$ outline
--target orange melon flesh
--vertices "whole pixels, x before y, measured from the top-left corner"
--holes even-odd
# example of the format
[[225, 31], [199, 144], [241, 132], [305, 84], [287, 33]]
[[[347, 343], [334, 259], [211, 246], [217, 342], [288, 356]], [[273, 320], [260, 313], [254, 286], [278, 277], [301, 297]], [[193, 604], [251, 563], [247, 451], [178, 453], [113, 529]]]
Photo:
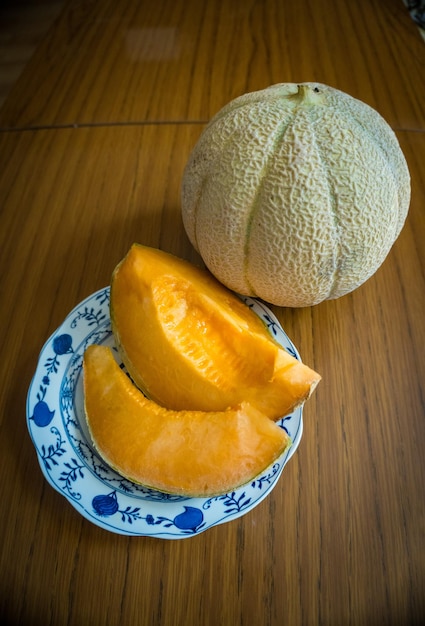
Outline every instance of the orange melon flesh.
[[174, 411], [159, 406], [145, 397], [116, 362], [110, 349], [104, 346], [92, 345], [85, 350], [83, 367], [84, 377], [84, 398], [86, 419], [93, 444], [103, 459], [120, 474], [133, 481], [164, 492], [194, 497], [224, 494], [249, 481], [258, 475], [278, 458], [290, 443], [287, 434], [272, 421], [247, 403], [243, 403], [224, 412]]
[[307, 399], [320, 379], [317, 373], [290, 355], [274, 340], [259, 317], [233, 293], [212, 277], [210, 273], [186, 261], [154, 248], [134, 244], [124, 259], [115, 269], [112, 277], [110, 309], [113, 333], [122, 359], [135, 383], [150, 398], [159, 404], [175, 410], [221, 411], [245, 400], [274, 420], [286, 415]]

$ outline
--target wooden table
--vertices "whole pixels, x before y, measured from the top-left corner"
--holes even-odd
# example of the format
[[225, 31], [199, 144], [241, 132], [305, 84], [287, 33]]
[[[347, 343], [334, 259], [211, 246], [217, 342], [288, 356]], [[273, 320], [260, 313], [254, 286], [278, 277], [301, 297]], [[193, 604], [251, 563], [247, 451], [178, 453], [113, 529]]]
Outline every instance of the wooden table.
[[[421, 624], [425, 614], [425, 260], [425, 45], [401, 0], [320, 0], [301, 3], [277, 0], [155, 0], [71, 0], [36, 52], [0, 113], [0, 141], [1, 455], [1, 616], [7, 624], [213, 626], [313, 625], [342, 626]], [[184, 232], [180, 215], [180, 183], [184, 165], [207, 120], [233, 97], [276, 82], [321, 81], [343, 90], [375, 107], [395, 130], [412, 174], [412, 201], [405, 227], [381, 269], [353, 294], [306, 309], [272, 309], [308, 364], [321, 372], [323, 380], [304, 410], [304, 434], [299, 446], [270, 495], [246, 515], [182, 540], [131, 537], [106, 531], [86, 519], [43, 478], [26, 423], [26, 396], [43, 344], [80, 301], [109, 283], [111, 271], [135, 240], [199, 262]]]

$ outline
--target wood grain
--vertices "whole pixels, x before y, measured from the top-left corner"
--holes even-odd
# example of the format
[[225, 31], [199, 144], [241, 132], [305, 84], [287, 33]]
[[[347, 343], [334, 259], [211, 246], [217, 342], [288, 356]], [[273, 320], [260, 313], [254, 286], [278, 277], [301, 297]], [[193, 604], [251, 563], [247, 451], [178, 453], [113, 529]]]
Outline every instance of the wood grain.
[[[106, 2], [76, 0], [68, 3], [55, 29], [50, 32], [1, 110], [0, 155], [0, 416], [0, 531], [3, 541], [0, 559], [0, 616], [9, 624], [185, 626], [189, 624], [258, 626], [303, 625], [383, 626], [420, 625], [425, 615], [425, 562], [424, 558], [425, 332], [425, 137], [423, 100], [423, 63], [425, 47], [400, 2], [308, 2], [304, 3], [260, 2]], [[115, 535], [90, 523], [44, 480], [25, 422], [26, 394], [43, 344], [74, 306], [94, 291], [107, 285], [114, 267], [135, 240], [201, 263], [185, 235], [180, 214], [180, 182], [185, 162], [209, 115], [236, 94], [281, 79], [313, 79], [329, 82], [377, 106], [395, 128], [412, 176], [412, 202], [404, 229], [381, 268], [366, 283], [350, 295], [306, 309], [272, 308], [307, 363], [319, 371], [324, 378], [304, 409], [304, 433], [299, 447], [270, 496], [245, 516], [182, 541]], [[122, 36], [143, 29], [144, 38], [125, 43], [145, 59], [129, 63]]]
[[53, 23], [63, 7], [65, 0], [6, 0], [2, 1], [0, 9], [0, 108], [36, 49]]
[[314, 81], [330, 84], [372, 105], [396, 128], [425, 129], [424, 46], [416, 27], [400, 0], [362, 0], [354, 7], [342, 0], [309, 0], [303, 3], [245, 0], [218, 0], [211, 2], [160, 0], [153, 2], [74, 0], [36, 53], [0, 114], [0, 127], [15, 127], [155, 121], [206, 121], [232, 98], [274, 83]]

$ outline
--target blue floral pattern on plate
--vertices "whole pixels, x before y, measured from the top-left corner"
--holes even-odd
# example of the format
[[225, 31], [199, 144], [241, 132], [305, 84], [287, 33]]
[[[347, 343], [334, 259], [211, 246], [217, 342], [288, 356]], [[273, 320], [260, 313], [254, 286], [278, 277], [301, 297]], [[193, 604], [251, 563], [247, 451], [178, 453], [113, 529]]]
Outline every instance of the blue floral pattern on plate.
[[[277, 423], [291, 436], [293, 444], [275, 463], [256, 479], [228, 494], [207, 498], [188, 498], [166, 494], [135, 484], [121, 476], [105, 464], [93, 448], [84, 417], [84, 402], [82, 384], [82, 358], [87, 345], [96, 343], [110, 346], [119, 364], [123, 367], [114, 344], [109, 315], [109, 287], [91, 295], [74, 309], [43, 347], [27, 398], [27, 426], [34, 445], [42, 472], [49, 483], [71, 503], [80, 514], [101, 528], [123, 535], [150, 536], [167, 539], [180, 539], [193, 536], [216, 525], [233, 520], [253, 509], [269, 494], [279, 478], [286, 463], [294, 453], [301, 439], [303, 427], [301, 407]], [[249, 298], [242, 299], [264, 321], [273, 337], [299, 360], [298, 352], [281, 327], [276, 317], [262, 302]]]

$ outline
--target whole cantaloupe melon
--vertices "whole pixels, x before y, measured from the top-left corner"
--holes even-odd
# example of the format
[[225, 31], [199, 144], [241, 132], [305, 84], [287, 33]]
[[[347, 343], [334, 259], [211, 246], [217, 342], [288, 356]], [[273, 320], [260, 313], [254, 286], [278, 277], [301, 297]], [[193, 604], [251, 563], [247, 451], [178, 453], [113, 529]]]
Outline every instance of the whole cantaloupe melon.
[[263, 90], [246, 94], [230, 102], [207, 125], [189, 158], [182, 180], [182, 218], [188, 237], [210, 271], [227, 287], [242, 294], [257, 297], [279, 306], [310, 306], [327, 299], [337, 298], [354, 290], [375, 273], [386, 257], [403, 226], [410, 202], [410, 178], [407, 164], [395, 134], [379, 113], [364, 103], [336, 89], [318, 83], [288, 84], [275, 85]]

